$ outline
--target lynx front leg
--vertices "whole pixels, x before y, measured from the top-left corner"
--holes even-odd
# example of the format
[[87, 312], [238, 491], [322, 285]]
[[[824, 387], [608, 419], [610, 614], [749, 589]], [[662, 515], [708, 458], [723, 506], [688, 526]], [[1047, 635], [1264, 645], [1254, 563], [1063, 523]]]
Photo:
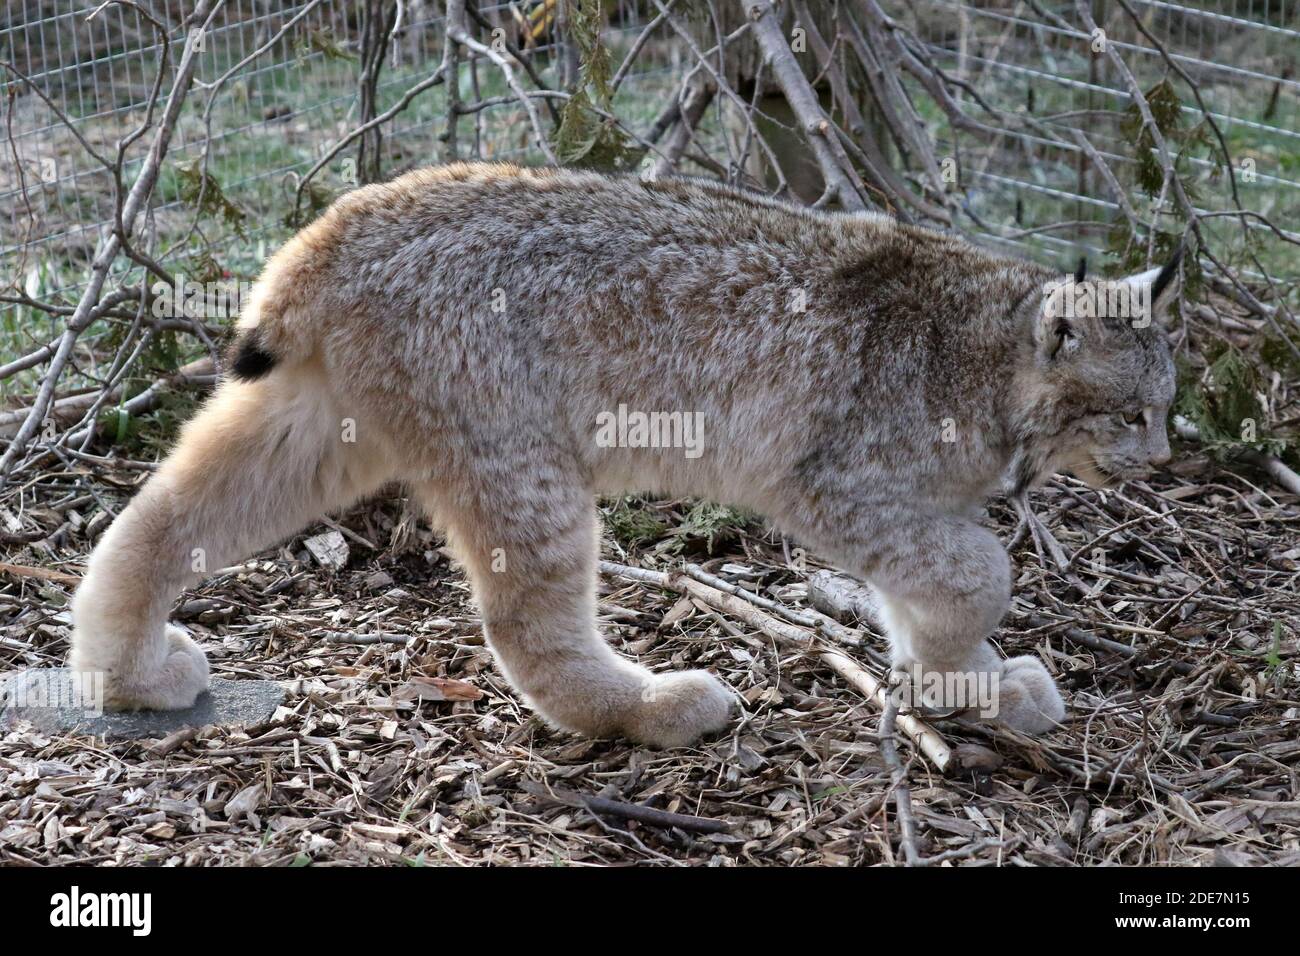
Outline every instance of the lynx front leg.
[[[733, 696], [706, 671], [687, 671], [657, 675], [616, 655], [595, 629], [595, 571], [599, 542], [593, 497], [586, 491], [567, 488], [577, 477], [551, 473], [530, 486], [505, 488], [485, 475], [475, 479], [474, 486], [495, 491], [492, 500], [476, 495], [477, 505], [447, 516], [453, 545], [470, 575], [485, 622], [488, 641], [509, 681], [545, 719], [562, 728], [593, 737], [620, 735], [657, 747], [684, 746], [728, 724]], [[504, 480], [527, 481], [520, 469]]]
[[287, 536], [326, 511], [341, 506], [379, 483], [368, 473], [380, 456], [344, 439], [327, 397], [305, 377], [279, 372], [266, 382], [228, 383], [185, 429], [175, 450], [111, 526], [90, 557], [86, 574], [73, 600], [74, 629], [70, 665], [77, 671], [103, 673], [107, 710], [188, 708], [208, 685], [208, 665], [201, 650], [180, 630], [165, 621], [175, 595], [204, 575]]
[[1009, 604], [1010, 563], [995, 535], [964, 518], [916, 515], [884, 532], [876, 528], [871, 545], [855, 557], [863, 575], [881, 592], [886, 629], [894, 649], [894, 669], [911, 681], [917, 698], [925, 704], [940, 707], [969, 707], [1027, 733], [1043, 733], [1064, 718], [1064, 704], [1047, 670], [1038, 659], [1025, 656], [1002, 661], [988, 640]]

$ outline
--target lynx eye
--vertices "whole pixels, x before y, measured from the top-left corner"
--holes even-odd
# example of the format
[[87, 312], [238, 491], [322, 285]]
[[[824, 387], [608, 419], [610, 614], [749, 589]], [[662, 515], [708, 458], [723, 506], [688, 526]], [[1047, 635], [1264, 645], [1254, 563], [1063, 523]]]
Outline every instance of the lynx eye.
[[1125, 425], [1131, 427], [1135, 427], [1143, 422], [1145, 414], [1141, 411], [1130, 413], [1124, 413], [1120, 416]]

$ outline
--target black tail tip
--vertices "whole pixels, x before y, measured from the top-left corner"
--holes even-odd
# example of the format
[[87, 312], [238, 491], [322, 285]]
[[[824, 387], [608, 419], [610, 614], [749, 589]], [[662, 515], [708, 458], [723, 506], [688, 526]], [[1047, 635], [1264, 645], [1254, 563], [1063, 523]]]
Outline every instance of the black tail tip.
[[234, 344], [228, 366], [233, 377], [241, 381], [251, 381], [259, 379], [269, 373], [277, 363], [277, 358], [262, 346], [257, 329], [253, 329], [240, 337]]
[[1162, 268], [1158, 274], [1152, 286], [1152, 299], [1157, 300], [1178, 274], [1178, 269], [1185, 252], [1186, 241], [1182, 240], [1174, 251], [1170, 259]]

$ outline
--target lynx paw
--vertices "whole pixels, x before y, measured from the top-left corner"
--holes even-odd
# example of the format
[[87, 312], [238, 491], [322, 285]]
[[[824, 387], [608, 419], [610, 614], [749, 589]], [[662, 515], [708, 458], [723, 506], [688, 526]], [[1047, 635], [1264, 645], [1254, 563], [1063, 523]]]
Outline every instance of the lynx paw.
[[167, 647], [161, 665], [148, 669], [130, 665], [104, 666], [76, 642], [68, 664], [76, 671], [104, 671], [104, 709], [111, 711], [136, 710], [177, 710], [191, 707], [209, 685], [209, 667], [203, 652], [184, 630], [169, 624], [165, 632]]
[[1013, 729], [1032, 734], [1039, 734], [1049, 731], [1065, 717], [1065, 708], [1062, 698], [1049, 673], [1040, 660], [1031, 656], [1020, 656], [1007, 659], [1004, 663], [998, 686], [998, 710], [997, 719]]
[[734, 707], [734, 695], [713, 676], [704, 671], [694, 670], [653, 676], [641, 695], [642, 705], [625, 730], [627, 735], [637, 742], [660, 748], [687, 746], [703, 736], [720, 730], [728, 724]]

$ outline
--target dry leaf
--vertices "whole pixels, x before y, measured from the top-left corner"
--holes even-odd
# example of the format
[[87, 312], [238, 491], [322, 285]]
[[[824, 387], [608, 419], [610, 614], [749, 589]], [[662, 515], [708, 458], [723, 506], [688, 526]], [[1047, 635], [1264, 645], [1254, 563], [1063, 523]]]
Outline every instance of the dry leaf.
[[463, 701], [479, 700], [484, 693], [469, 683], [455, 679], [438, 677], [414, 677], [396, 689], [391, 696], [395, 700]]

